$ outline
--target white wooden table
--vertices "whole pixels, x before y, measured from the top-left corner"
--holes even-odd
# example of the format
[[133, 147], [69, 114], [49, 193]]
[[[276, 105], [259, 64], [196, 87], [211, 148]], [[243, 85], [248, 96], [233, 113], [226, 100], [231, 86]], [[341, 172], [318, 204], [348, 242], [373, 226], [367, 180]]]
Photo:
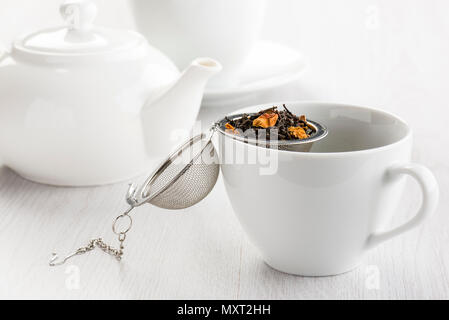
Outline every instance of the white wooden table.
[[[358, 270], [341, 276], [325, 278], [300, 278], [276, 272], [263, 263], [254, 247], [249, 243], [233, 214], [221, 180], [210, 196], [196, 207], [176, 213], [147, 206], [137, 209], [134, 227], [127, 240], [124, 261], [118, 263], [101, 252], [95, 251], [84, 257], [77, 257], [64, 267], [49, 269], [48, 262], [53, 249], [62, 254], [69, 252], [93, 237], [102, 236], [109, 242], [116, 243], [109, 229], [113, 218], [127, 207], [124, 201], [127, 183], [95, 188], [55, 188], [27, 182], [5, 167], [0, 170], [0, 298], [175, 299], [366, 299], [413, 299], [424, 298], [449, 299], [449, 137], [448, 133], [449, 53], [449, 25], [447, 18], [449, 3], [445, 0], [424, 1], [420, 0], [372, 1], [359, 0], [313, 1], [276, 0], [271, 9], [265, 32], [265, 38], [287, 43], [303, 51], [310, 59], [311, 65], [306, 75], [298, 83], [266, 93], [254, 99], [254, 103], [300, 99], [330, 100], [381, 107], [399, 115], [409, 122], [415, 130], [414, 160], [430, 167], [437, 177], [441, 188], [441, 203], [435, 215], [421, 227], [372, 251]], [[410, 182], [401, 207], [392, 221], [398, 223], [411, 216], [419, 205], [420, 200], [418, 188]], [[206, 124], [233, 110], [227, 109], [204, 109], [199, 118]], [[1, 0], [0, 5], [13, 6], [10, 0]], [[281, 20], [284, 33], [277, 30]], [[20, 0], [13, 3], [32, 3], [27, 0]], [[0, 11], [0, 16], [6, 17], [7, 13]]]

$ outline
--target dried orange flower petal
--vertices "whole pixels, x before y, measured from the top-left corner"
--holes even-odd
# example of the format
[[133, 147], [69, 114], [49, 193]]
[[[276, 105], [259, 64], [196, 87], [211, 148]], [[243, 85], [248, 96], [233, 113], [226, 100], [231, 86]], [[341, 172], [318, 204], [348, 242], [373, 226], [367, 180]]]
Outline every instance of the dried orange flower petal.
[[309, 137], [305, 131], [302, 127], [290, 127], [288, 130], [290, 134], [291, 134], [297, 138], [302, 140], [305, 139], [309, 138]]
[[267, 128], [274, 127], [276, 124], [278, 120], [279, 116], [277, 113], [265, 113], [253, 121], [253, 126], [256, 127]]
[[240, 132], [236, 131], [236, 128], [229, 123], [228, 122], [225, 126], [227, 134], [228, 133], [234, 134], [238, 135], [239, 133]]

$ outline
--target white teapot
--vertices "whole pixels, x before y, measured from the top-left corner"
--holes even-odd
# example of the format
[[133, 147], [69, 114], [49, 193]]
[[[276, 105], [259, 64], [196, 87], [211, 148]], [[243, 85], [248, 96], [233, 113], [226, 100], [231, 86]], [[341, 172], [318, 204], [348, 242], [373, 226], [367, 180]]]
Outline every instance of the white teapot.
[[131, 31], [94, 27], [93, 22], [98, 11], [93, 1], [66, 1], [59, 9], [68, 26], [43, 30], [21, 38], [15, 41], [10, 52], [0, 52], [0, 162], [27, 179], [52, 185], [79, 186], [108, 184], [132, 178], [148, 170], [153, 163], [168, 152], [183, 138], [181, 133], [188, 133], [196, 120], [205, 86], [210, 77], [221, 70], [220, 63], [208, 58], [197, 59], [181, 74], [173, 63], [158, 50], [150, 46], [143, 36]]

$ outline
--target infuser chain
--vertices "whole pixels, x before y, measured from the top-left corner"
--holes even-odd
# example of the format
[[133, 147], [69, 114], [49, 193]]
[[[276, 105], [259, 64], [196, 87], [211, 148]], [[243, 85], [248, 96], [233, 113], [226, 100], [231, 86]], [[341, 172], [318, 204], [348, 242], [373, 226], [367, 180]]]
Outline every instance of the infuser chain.
[[[59, 257], [57, 253], [53, 253], [49, 263], [51, 267], [59, 266], [64, 264], [70, 259], [76, 256], [84, 254], [93, 250], [97, 247], [106, 253], [114, 257], [120, 262], [124, 253], [124, 246], [123, 244], [126, 239], [127, 233], [131, 230], [133, 222], [132, 217], [128, 214], [136, 207], [132, 205], [129, 209], [115, 219], [112, 228], [113, 232], [118, 236], [119, 248], [117, 249], [110, 246], [105, 243], [102, 238], [93, 239], [89, 242], [87, 246], [81, 247], [74, 252], [66, 256], [65, 258], [58, 262], [57, 261]], [[127, 228], [123, 230], [118, 230], [118, 222], [125, 218], [129, 219]]]

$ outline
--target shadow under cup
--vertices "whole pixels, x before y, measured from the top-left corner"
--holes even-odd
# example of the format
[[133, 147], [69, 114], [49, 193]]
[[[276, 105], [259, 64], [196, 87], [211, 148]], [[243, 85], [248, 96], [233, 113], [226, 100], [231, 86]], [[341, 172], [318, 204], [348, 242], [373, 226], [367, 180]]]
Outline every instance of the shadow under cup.
[[[327, 276], [346, 272], [358, 266], [364, 254], [370, 249], [369, 238], [378, 231], [388, 229], [391, 218], [398, 208], [404, 186], [404, 176], [390, 178], [388, 172], [397, 163], [410, 163], [412, 144], [411, 132], [407, 124], [397, 117], [379, 110], [338, 104], [298, 102], [285, 104], [293, 113], [299, 115], [305, 114], [308, 118], [327, 127], [329, 132], [326, 138], [314, 143], [310, 152], [294, 152], [266, 149], [261, 153], [267, 153], [262, 161], [243, 161], [231, 163], [228, 156], [231, 150], [248, 154], [260, 152], [262, 148], [236, 141], [220, 134], [220, 149], [224, 182], [233, 208], [243, 228], [266, 262], [275, 269], [288, 273], [306, 276]], [[264, 109], [267, 105], [238, 111], [238, 113], [253, 112]]]

